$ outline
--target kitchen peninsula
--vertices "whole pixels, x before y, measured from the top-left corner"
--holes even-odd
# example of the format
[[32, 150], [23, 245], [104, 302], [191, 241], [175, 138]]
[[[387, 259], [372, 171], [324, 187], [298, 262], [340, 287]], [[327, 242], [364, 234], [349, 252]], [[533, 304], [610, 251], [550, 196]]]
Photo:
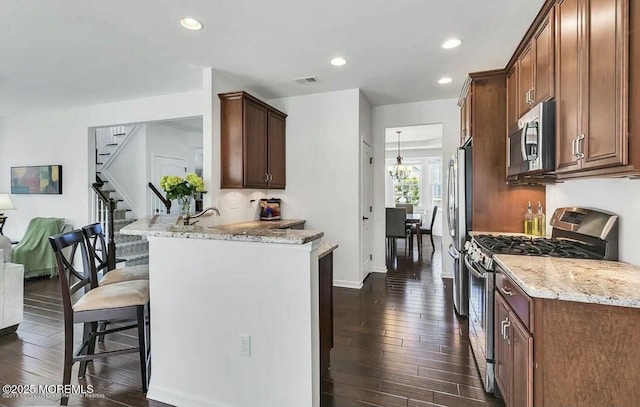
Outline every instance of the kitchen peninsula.
[[[220, 225], [215, 217], [204, 218], [196, 225], [184, 226], [178, 217], [166, 215], [141, 219], [122, 229], [122, 234], [143, 235], [149, 240], [152, 356], [152, 372], [148, 398], [178, 406], [282, 406], [286, 405], [319, 406], [319, 248], [334, 250], [336, 245], [319, 244], [324, 233], [316, 231], [274, 228], [299, 226], [302, 221], [254, 222]], [[242, 346], [242, 338], [248, 338], [248, 345]]]

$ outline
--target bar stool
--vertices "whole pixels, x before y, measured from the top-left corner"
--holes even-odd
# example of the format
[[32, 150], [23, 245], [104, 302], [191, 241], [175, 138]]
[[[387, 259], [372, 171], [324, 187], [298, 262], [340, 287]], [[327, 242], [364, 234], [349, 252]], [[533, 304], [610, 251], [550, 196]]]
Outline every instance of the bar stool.
[[[63, 380], [63, 385], [70, 385], [72, 365], [76, 362], [80, 362], [78, 377], [85, 377], [87, 362], [95, 359], [132, 353], [139, 353], [143, 393], [147, 392], [150, 372], [149, 303], [148, 280], [129, 281], [98, 286], [95, 268], [90, 266], [89, 258], [84, 236], [80, 229], [70, 232], [56, 235], [48, 238], [55, 254], [62, 296], [65, 338]], [[138, 346], [115, 350], [95, 353], [95, 342], [97, 336], [138, 327]], [[82, 271], [76, 270], [73, 265], [73, 257], [67, 259], [63, 251], [66, 247], [79, 247], [82, 259]], [[102, 331], [98, 330], [98, 321], [120, 321], [134, 318], [136, 323]], [[74, 323], [84, 323], [84, 328], [82, 344], [74, 354], [73, 348], [74, 336]], [[74, 303], [71, 295], [83, 289], [85, 294]], [[61, 398], [60, 405], [68, 405], [68, 395]], [[71, 280], [75, 277], [78, 281], [71, 285]], [[68, 269], [69, 277], [65, 274]]]

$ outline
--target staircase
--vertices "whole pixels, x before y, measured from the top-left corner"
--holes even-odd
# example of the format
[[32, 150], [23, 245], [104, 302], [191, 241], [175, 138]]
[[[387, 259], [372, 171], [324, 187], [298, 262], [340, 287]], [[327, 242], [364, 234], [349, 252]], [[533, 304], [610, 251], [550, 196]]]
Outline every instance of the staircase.
[[[126, 266], [148, 264], [149, 259], [148, 242], [145, 237], [139, 236], [124, 235], [119, 232], [123, 227], [134, 222], [137, 218], [126, 199], [126, 194], [120, 192], [115, 188], [116, 180], [112, 179], [107, 169], [118, 154], [121, 148], [126, 148], [127, 140], [137, 129], [138, 125], [129, 125], [125, 126], [113, 126], [96, 129], [95, 135], [96, 143], [95, 159], [96, 167], [96, 183], [106, 198], [114, 199], [116, 207], [113, 211], [113, 222], [114, 239], [116, 246], [116, 261], [118, 266], [123, 267], [122, 262], [126, 262]], [[108, 220], [109, 207], [100, 200], [98, 195], [94, 193], [93, 212], [93, 222], [100, 222], [107, 237], [110, 226]]]

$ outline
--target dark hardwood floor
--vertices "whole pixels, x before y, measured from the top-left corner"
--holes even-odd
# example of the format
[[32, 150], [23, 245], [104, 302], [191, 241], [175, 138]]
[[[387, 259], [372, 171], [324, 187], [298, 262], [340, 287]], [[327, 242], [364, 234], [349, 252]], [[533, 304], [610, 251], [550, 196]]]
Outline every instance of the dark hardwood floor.
[[503, 402], [484, 393], [468, 342], [466, 320], [455, 316], [452, 300], [452, 280], [441, 278], [442, 257], [440, 239], [436, 241], [436, 252], [433, 256], [428, 238], [425, 242], [422, 260], [416, 254], [404, 258], [404, 247], [399, 243], [398, 258], [387, 261], [388, 274], [370, 274], [361, 290], [334, 288], [334, 347], [332, 351], [330, 377], [322, 383], [321, 407], [362, 407], [366, 406], [401, 407], [449, 406], [454, 407], [503, 406]]
[[[502, 402], [484, 394], [466, 337], [466, 320], [455, 317], [451, 300], [451, 281], [440, 277], [442, 259], [439, 249], [432, 257], [430, 244], [426, 238], [423, 258], [405, 258], [400, 244], [398, 261], [388, 263], [388, 274], [371, 274], [361, 290], [334, 288], [334, 316], [335, 344], [331, 357], [332, 366], [328, 380], [322, 382], [321, 407], [396, 407], [449, 406], [453, 407], [502, 406]], [[25, 318], [16, 334], [0, 337], [0, 384], [61, 384], [64, 333], [58, 279], [29, 280], [25, 284]], [[87, 378], [78, 383], [94, 385], [94, 393], [105, 397], [89, 399], [70, 399], [69, 406], [143, 406], [158, 407], [167, 405], [146, 399], [140, 390], [140, 375], [137, 355], [125, 355], [97, 361], [89, 365]], [[59, 399], [29, 398], [8, 399], [0, 397], [0, 406], [52, 406], [59, 404]], [[104, 348], [111, 349], [136, 343], [136, 332], [126, 331], [108, 336]], [[77, 383], [77, 363], [72, 374], [72, 384]], [[76, 341], [81, 340], [78, 326]]]

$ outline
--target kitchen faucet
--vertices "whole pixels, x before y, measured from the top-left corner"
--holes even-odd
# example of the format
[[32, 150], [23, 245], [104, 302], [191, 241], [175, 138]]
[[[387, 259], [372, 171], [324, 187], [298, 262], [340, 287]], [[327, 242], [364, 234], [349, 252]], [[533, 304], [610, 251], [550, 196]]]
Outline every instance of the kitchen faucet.
[[203, 216], [205, 214], [210, 211], [214, 211], [216, 214], [216, 216], [220, 216], [220, 212], [217, 208], [213, 207], [210, 207], [197, 214], [193, 215], [191, 215], [187, 214], [183, 215], [183, 225], [186, 226], [194, 225], [197, 221], [193, 223], [190, 223], [190, 220], [196, 218]]

